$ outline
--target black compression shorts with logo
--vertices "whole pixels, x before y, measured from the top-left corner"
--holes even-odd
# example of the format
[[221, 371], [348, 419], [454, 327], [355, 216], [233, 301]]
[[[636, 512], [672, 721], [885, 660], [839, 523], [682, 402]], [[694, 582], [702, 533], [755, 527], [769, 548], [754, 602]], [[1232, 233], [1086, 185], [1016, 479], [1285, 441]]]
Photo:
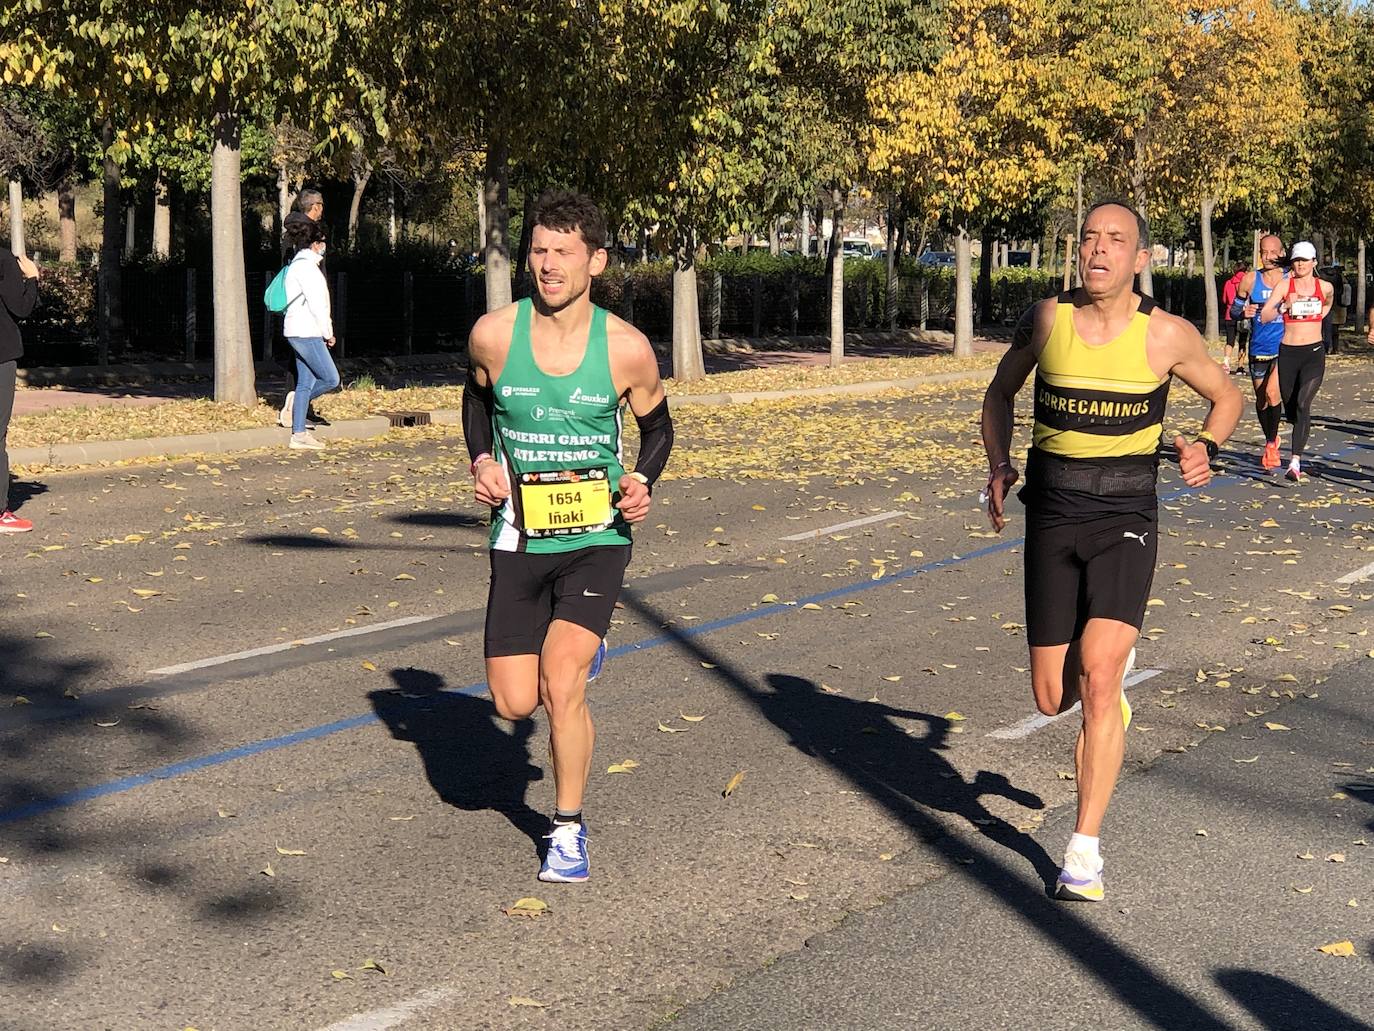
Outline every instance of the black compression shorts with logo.
[[550, 623], [557, 618], [580, 626], [603, 638], [607, 632], [630, 556], [630, 545], [590, 546], [562, 553], [490, 551], [491, 575], [485, 623], [484, 650], [486, 658], [540, 653]]
[[1028, 508], [1024, 551], [1027, 636], [1030, 646], [1037, 647], [1067, 644], [1081, 636], [1089, 618], [1108, 618], [1141, 628], [1152, 584], [1157, 552], [1157, 512], [1153, 495], [1143, 500], [1140, 509], [1079, 518]]

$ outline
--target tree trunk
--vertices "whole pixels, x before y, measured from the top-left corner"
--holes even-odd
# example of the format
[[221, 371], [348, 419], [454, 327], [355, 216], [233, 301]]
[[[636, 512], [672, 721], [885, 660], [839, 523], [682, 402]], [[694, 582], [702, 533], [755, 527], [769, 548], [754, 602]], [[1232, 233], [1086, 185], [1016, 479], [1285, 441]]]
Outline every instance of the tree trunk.
[[122, 315], [122, 270], [120, 258], [121, 227], [120, 168], [108, 152], [114, 143], [115, 135], [112, 123], [106, 120], [102, 130], [102, 143], [104, 148], [102, 205], [103, 209], [99, 278], [101, 316], [99, 323], [99, 364], [107, 364], [112, 350], [121, 345], [124, 339], [124, 327]]
[[250, 330], [248, 316], [242, 228], [240, 119], [237, 115], [221, 108], [212, 124], [213, 140], [211, 176], [212, 256], [212, 290], [214, 326], [215, 401], [252, 406], [257, 402]]
[[1074, 248], [1074, 238], [1070, 236], [1065, 236], [1065, 253], [1062, 277], [1062, 291], [1069, 291], [1073, 282], [1076, 277], [1076, 260]]
[[1358, 336], [1363, 336], [1367, 329], [1365, 322], [1367, 312], [1366, 305], [1366, 239], [1362, 236], [1358, 238], [1357, 257], [1357, 281], [1355, 293], [1355, 328]]
[[1324, 257], [1325, 242], [1323, 233], [1319, 231], [1314, 231], [1311, 237], [1311, 241], [1314, 245], [1316, 252], [1316, 267], [1319, 268], [1325, 264]]
[[803, 257], [810, 256], [810, 237], [811, 233], [810, 212], [807, 204], [802, 204], [798, 232], [798, 244], [799, 252]]
[[479, 180], [476, 193], [477, 209], [477, 240], [474, 245], [474, 253], [483, 254], [487, 232], [486, 218], [485, 185], [483, 181]]
[[770, 222], [769, 235], [769, 250], [771, 255], [775, 257], [779, 256], [781, 250], [780, 243], [780, 230], [779, 219], [775, 218]]
[[1082, 229], [1084, 218], [1083, 189], [1083, 174], [1080, 166], [1076, 176], [1075, 201], [1075, 240], [1082, 240]]
[[136, 226], [137, 206], [131, 202], [126, 207], [124, 226], [125, 236], [123, 247], [123, 254], [126, 259], [132, 259], [136, 252]]
[[1216, 283], [1216, 270], [1213, 238], [1212, 233], [1212, 218], [1216, 203], [1215, 199], [1209, 197], [1202, 200], [1200, 208], [1200, 220], [1203, 257], [1203, 275], [1204, 295], [1206, 300], [1204, 337], [1209, 342], [1216, 341], [1220, 337], [1219, 307]]
[[[1134, 140], [1134, 159], [1132, 173], [1132, 192], [1137, 211], [1142, 219], [1148, 219], [1146, 204], [1146, 132], [1142, 129], [1136, 133]], [[1151, 264], [1152, 256], [1138, 277], [1140, 292], [1147, 296], [1153, 296], [1154, 290]]]
[[60, 251], [59, 260], [68, 263], [76, 262], [78, 257], [77, 244], [75, 181], [69, 174], [61, 182], [58, 189], [58, 206], [60, 229]]
[[170, 255], [171, 232], [170, 205], [170, 188], [163, 172], [159, 168], [154, 189], [154, 213], [152, 247], [152, 253], [155, 259], [166, 261]]
[[484, 205], [486, 216], [486, 234], [484, 242], [486, 273], [485, 278], [487, 311], [493, 311], [511, 303], [511, 275], [508, 230], [509, 173], [508, 150], [503, 140], [495, 139], [488, 144], [484, 177]]
[[277, 165], [277, 184], [278, 236], [294, 202], [294, 194], [290, 187], [290, 181], [285, 160]]
[[352, 180], [353, 188], [349, 210], [347, 228], [348, 242], [350, 251], [355, 248], [362, 199], [372, 173], [372, 166], [370, 162], [364, 161], [352, 173]]
[[886, 267], [884, 306], [885, 323], [889, 332], [896, 332], [898, 301], [898, 282], [896, 264], [897, 227], [899, 206], [894, 197], [889, 202], [885, 255]]
[[674, 255], [673, 288], [673, 320], [672, 353], [673, 376], [679, 383], [699, 379], [705, 376], [697, 285], [697, 271], [695, 263], [695, 246], [692, 236], [689, 232], [678, 240]]
[[831, 189], [833, 220], [830, 247], [831, 273], [830, 284], [830, 367], [837, 367], [842, 364], [844, 355], [844, 290], [843, 223], [845, 208], [845, 198], [838, 186]]
[[1032, 242], [1030, 248], [1030, 268], [1035, 271], [1040, 270], [1041, 254], [1041, 245], [1038, 240]]
[[395, 194], [395, 181], [390, 179], [388, 195], [388, 240], [389, 250], [394, 253], [397, 242], [397, 224]]
[[10, 179], [9, 186], [10, 240], [12, 253], [17, 257], [27, 255], [25, 240], [22, 185], [18, 179]]
[[899, 202], [897, 208], [898, 216], [897, 235], [894, 249], [897, 256], [904, 254], [908, 239], [908, 219], [904, 204]]
[[992, 293], [991, 273], [994, 249], [998, 246], [992, 228], [985, 227], [982, 232], [979, 276], [977, 286], [977, 316], [980, 324], [986, 324], [991, 321]]
[[529, 254], [532, 242], [533, 220], [535, 199], [533, 192], [526, 189], [523, 205], [521, 232], [518, 244], [516, 268], [516, 279], [518, 283], [524, 283], [530, 279], [528, 264]]
[[955, 249], [956, 260], [954, 352], [955, 356], [966, 357], [973, 355], [973, 300], [971, 254], [971, 240], [966, 226], [960, 224]]

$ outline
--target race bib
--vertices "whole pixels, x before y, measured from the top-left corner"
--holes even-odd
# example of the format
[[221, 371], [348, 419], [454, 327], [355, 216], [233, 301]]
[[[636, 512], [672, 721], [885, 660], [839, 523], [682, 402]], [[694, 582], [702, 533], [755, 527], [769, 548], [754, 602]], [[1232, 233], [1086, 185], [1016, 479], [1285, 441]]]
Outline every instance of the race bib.
[[1322, 300], [1314, 296], [1309, 298], [1296, 298], [1290, 302], [1290, 314], [1295, 318], [1311, 318], [1321, 315], [1323, 304]]
[[519, 487], [525, 534], [530, 537], [546, 537], [586, 532], [609, 527], [613, 518], [611, 491], [606, 469], [601, 468], [521, 473]]

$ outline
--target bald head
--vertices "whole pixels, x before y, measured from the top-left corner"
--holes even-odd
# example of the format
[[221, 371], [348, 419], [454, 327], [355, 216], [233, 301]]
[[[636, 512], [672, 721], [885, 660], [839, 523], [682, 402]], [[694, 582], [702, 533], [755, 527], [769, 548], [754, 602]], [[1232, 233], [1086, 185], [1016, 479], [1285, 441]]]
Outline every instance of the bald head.
[[1268, 234], [1259, 239], [1259, 253], [1262, 267], [1271, 270], [1278, 267], [1278, 263], [1285, 253], [1285, 249], [1281, 238], [1275, 234]]

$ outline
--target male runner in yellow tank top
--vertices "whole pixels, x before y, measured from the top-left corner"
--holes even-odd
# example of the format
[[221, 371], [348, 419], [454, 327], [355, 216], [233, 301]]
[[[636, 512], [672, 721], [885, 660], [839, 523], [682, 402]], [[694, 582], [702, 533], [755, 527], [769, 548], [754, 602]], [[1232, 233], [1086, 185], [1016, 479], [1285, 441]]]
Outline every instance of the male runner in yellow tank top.
[[[471, 370], [464, 390], [463, 421], [478, 501], [492, 507], [491, 571], [484, 644], [488, 684], [497, 713], [509, 720], [525, 719], [542, 703], [548, 717], [557, 806], [539, 880], [579, 883], [589, 878], [583, 800], [595, 735], [585, 691], [605, 655], [604, 641], [630, 555], [632, 525], [644, 521], [651, 507], [651, 486], [665, 467], [674, 436], [655, 354], [643, 333], [590, 301], [590, 282], [607, 266], [606, 225], [599, 208], [585, 195], [551, 190], [535, 204], [529, 263], [537, 294], [484, 315], [472, 330], [469, 343]], [[642, 437], [635, 470], [628, 473], [622, 463], [620, 432], [625, 405], [634, 413]]]
[[1089, 211], [1079, 248], [1080, 289], [1039, 302], [1026, 312], [988, 390], [983, 407], [982, 434], [989, 462], [988, 515], [998, 532], [1005, 526], [1005, 495], [1019, 477], [1010, 457], [1014, 398], [1031, 372], [1036, 370], [1034, 436], [1027, 464], [1025, 560], [1026, 619], [1035, 705], [1046, 715], [1062, 713], [1081, 700], [1083, 720], [1075, 751], [1078, 793], [1077, 821], [1054, 892], [1061, 898], [1100, 901], [1104, 896], [1098, 834], [1124, 758], [1124, 731], [1131, 717], [1121, 687], [1143, 619], [1154, 572], [1157, 536], [1156, 475], [1169, 382], [1176, 375], [1212, 404], [1201, 434], [1193, 444], [1176, 435], [1172, 443], [1185, 483], [1198, 488], [1211, 479], [1210, 460], [1235, 428], [1242, 406], [1239, 392], [1208, 354], [1198, 330], [1134, 291], [1133, 280], [1149, 260], [1148, 226], [1129, 206], [1107, 202]]

